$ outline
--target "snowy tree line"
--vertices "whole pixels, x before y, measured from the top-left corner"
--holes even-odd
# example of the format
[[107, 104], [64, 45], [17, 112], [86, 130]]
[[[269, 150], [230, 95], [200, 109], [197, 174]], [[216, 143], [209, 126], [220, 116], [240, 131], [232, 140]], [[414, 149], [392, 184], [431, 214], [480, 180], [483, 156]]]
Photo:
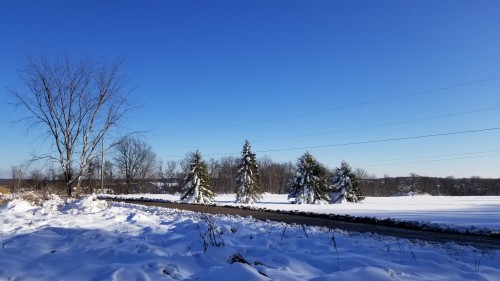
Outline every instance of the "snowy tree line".
[[[288, 197], [294, 204], [312, 204], [352, 202], [356, 203], [364, 199], [359, 188], [359, 183], [347, 162], [342, 162], [341, 166], [333, 171], [332, 185], [328, 185], [327, 172], [327, 168], [321, 164], [307, 151], [298, 161], [294, 168], [294, 176], [287, 182], [288, 192]], [[187, 203], [209, 203], [213, 202], [214, 193], [211, 186], [211, 177], [208, 172], [207, 163], [201, 159], [201, 153], [197, 151], [188, 157], [189, 167], [181, 187], [181, 193], [180, 200]], [[250, 144], [247, 140], [243, 147], [242, 153], [236, 174], [236, 183], [234, 191], [236, 195], [235, 203], [241, 203], [250, 204], [258, 202], [262, 197], [262, 190], [260, 180], [260, 170], [256, 159], [256, 155], [251, 151]]]
[[[330, 172], [324, 165], [318, 163], [307, 151], [295, 165], [291, 163], [275, 163], [268, 157], [258, 160], [256, 154], [252, 152], [248, 140], [244, 144], [241, 157], [227, 157], [217, 160], [211, 159], [207, 162], [203, 160], [199, 151], [190, 154], [184, 159], [178, 162], [171, 161], [167, 162], [159, 161], [151, 146], [137, 138], [126, 136], [115, 147], [113, 157], [102, 164], [97, 158], [89, 165], [82, 179], [82, 193], [101, 192], [108, 192], [121, 194], [145, 192], [160, 193], [172, 193], [181, 192], [181, 201], [203, 203], [211, 202], [215, 193], [236, 193], [235, 201], [241, 203], [254, 203], [260, 201], [262, 192], [281, 193], [289, 193], [295, 203], [309, 203], [357, 201], [362, 199], [355, 175], [344, 161], [340, 168]], [[28, 181], [22, 180], [21, 169], [13, 168], [13, 178], [12, 185], [13, 189], [22, 189], [21, 182], [36, 190], [56, 192], [63, 179], [53, 168], [48, 169], [45, 175], [38, 170], [31, 171], [32, 179]], [[333, 201], [329, 200], [337, 187], [340, 196], [338, 200]], [[350, 196], [347, 191], [354, 190], [358, 195]], [[333, 175], [331, 187], [327, 179]], [[343, 179], [335, 183], [336, 176]], [[315, 180], [314, 184], [309, 184], [309, 179]], [[313, 168], [310, 172], [307, 167]]]
[[[81, 184], [82, 188], [79, 192], [84, 193], [97, 192], [111, 192], [120, 194], [146, 192], [155, 193], [171, 193], [180, 192], [184, 179], [190, 168], [191, 154], [179, 161], [161, 161], [154, 152], [151, 146], [144, 141], [136, 137], [126, 136], [120, 140], [102, 164], [101, 158], [97, 158], [90, 162], [82, 174]], [[388, 177], [378, 178], [359, 168], [350, 172], [349, 180], [355, 175], [357, 192], [366, 196], [387, 196], [421, 194], [460, 196], [469, 195], [500, 195], [500, 179], [484, 179], [477, 177], [456, 179], [451, 177], [443, 178], [428, 177], [411, 174], [407, 177]], [[297, 183], [297, 169], [305, 169], [303, 161], [311, 161], [312, 154], [307, 153], [295, 163], [289, 162], [279, 163], [266, 156], [259, 158], [255, 155], [252, 156], [259, 170], [259, 191], [282, 194], [291, 192]], [[38, 169], [28, 170], [20, 166], [12, 167], [12, 181], [8, 184], [13, 190], [29, 189], [40, 190], [48, 193], [55, 192], [64, 194], [66, 187], [64, 181], [65, 177], [64, 172], [54, 167], [49, 167], [44, 170]], [[238, 185], [238, 172], [241, 168], [241, 157], [233, 156], [227, 156], [217, 159], [211, 158], [205, 162], [211, 190], [215, 193], [235, 193]], [[326, 179], [327, 183], [315, 182], [310, 176], [307, 183], [321, 190], [342, 182], [348, 179], [337, 177], [333, 180], [336, 173], [341, 173], [343, 162], [339, 168], [330, 169], [317, 162], [316, 173], [322, 178]], [[327, 200], [319, 194], [312, 195], [311, 199], [303, 199], [309, 203], [320, 200]], [[300, 194], [301, 198], [309, 198], [311, 194]]]

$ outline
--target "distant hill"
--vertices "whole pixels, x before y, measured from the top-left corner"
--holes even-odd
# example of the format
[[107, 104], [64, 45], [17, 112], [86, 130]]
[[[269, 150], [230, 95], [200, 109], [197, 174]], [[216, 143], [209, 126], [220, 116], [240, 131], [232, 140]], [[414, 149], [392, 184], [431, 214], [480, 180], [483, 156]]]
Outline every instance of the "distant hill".
[[12, 179], [0, 179], [0, 186], [5, 185], [10, 185], [12, 181]]

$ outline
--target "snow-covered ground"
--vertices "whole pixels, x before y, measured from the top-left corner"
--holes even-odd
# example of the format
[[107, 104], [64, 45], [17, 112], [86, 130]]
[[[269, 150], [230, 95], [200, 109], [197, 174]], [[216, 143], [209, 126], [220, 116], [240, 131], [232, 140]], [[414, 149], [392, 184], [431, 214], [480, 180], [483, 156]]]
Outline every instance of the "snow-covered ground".
[[[360, 203], [329, 204], [319, 205], [306, 204], [300, 205], [288, 203], [287, 194], [264, 194], [263, 199], [258, 204], [246, 205], [255, 208], [265, 208], [270, 209], [346, 215], [396, 219], [449, 226], [460, 229], [476, 230], [485, 229], [490, 230], [495, 233], [500, 233], [500, 196], [433, 196], [427, 195], [391, 197], [368, 197]], [[179, 201], [179, 195], [157, 194], [133, 194], [118, 196], [125, 198], [146, 198]], [[221, 205], [234, 205], [235, 194], [223, 194], [215, 197], [215, 203]]]
[[500, 280], [500, 251], [482, 251], [474, 248], [450, 244], [439, 246], [422, 242], [416, 243], [405, 240], [368, 234], [357, 234], [310, 227], [305, 228], [277, 223], [256, 221], [249, 218], [221, 216], [208, 216], [191, 212], [119, 203], [108, 203], [88, 197], [62, 206], [60, 198], [45, 202], [43, 207], [35, 207], [23, 200], [14, 200], [0, 207], [0, 243], [0, 280], [218, 280], [364, 280]]

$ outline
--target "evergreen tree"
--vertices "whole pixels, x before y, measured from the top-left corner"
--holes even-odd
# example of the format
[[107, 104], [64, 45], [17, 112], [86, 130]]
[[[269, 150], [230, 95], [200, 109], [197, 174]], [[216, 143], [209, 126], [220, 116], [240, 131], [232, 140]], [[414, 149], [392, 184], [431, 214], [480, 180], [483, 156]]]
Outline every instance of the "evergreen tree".
[[235, 203], [241, 203], [252, 204], [262, 199], [259, 172], [259, 168], [256, 161], [256, 155], [251, 152], [250, 144], [247, 140], [243, 147], [242, 153], [242, 157], [241, 162], [239, 166], [238, 173], [236, 177], [237, 184], [236, 191], [236, 198]]
[[328, 187], [326, 183], [326, 168], [321, 164], [307, 151], [303, 156], [299, 158], [298, 162], [295, 169], [296, 176], [293, 177], [290, 183], [291, 187], [288, 198], [295, 198], [294, 204], [302, 204], [304, 203], [309, 204], [313, 203], [314, 204], [321, 203], [321, 201], [329, 201], [328, 192]]
[[181, 196], [180, 200], [184, 202], [191, 203], [212, 203], [214, 195], [210, 188], [210, 178], [207, 167], [206, 163], [201, 159], [201, 155], [197, 150], [190, 158], [190, 166], [187, 174], [185, 178], [181, 190]]
[[333, 190], [331, 196], [331, 203], [336, 203], [351, 202], [356, 203], [364, 199], [359, 186], [359, 182], [356, 177], [348, 163], [344, 161], [342, 161], [340, 168], [335, 168], [334, 174], [332, 178], [333, 184]]

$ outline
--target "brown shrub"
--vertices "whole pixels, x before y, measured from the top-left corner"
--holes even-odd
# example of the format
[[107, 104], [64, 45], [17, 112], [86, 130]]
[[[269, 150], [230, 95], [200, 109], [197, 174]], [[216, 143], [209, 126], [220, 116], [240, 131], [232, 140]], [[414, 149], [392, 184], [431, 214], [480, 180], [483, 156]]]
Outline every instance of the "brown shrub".
[[11, 193], [11, 189], [7, 186], [3, 185], [1, 186], [0, 187], [0, 194], [9, 194]]

